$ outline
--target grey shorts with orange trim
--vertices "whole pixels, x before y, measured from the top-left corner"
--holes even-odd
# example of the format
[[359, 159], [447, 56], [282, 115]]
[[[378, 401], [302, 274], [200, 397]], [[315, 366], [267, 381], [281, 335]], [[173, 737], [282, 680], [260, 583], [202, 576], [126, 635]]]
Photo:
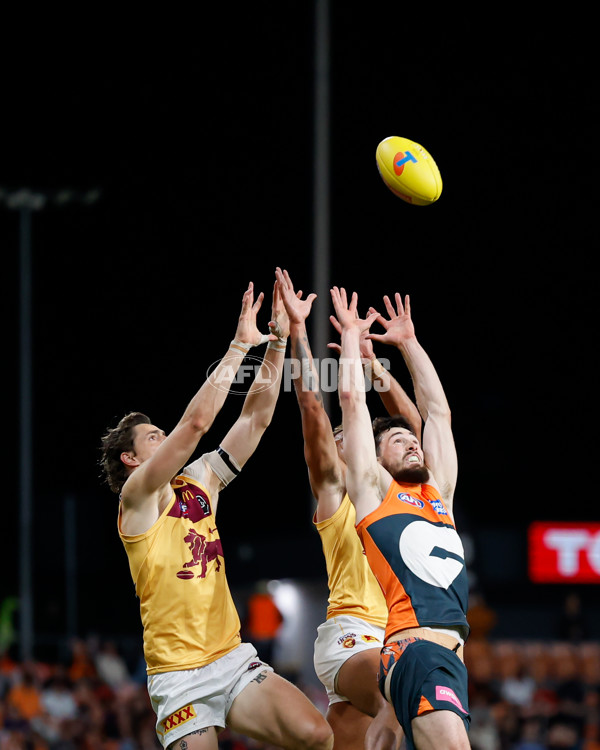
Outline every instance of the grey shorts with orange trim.
[[[381, 652], [380, 677], [379, 683], [380, 689], [393, 706], [398, 720], [405, 733], [408, 750], [414, 750], [415, 746], [411, 728], [412, 719], [431, 710], [449, 710], [455, 712], [463, 721], [468, 732], [471, 718], [468, 705], [468, 679], [466, 667], [456, 653], [445, 647], [425, 639], [412, 637], [385, 645]], [[385, 692], [385, 680], [393, 665], [387, 689], [388, 696]]]

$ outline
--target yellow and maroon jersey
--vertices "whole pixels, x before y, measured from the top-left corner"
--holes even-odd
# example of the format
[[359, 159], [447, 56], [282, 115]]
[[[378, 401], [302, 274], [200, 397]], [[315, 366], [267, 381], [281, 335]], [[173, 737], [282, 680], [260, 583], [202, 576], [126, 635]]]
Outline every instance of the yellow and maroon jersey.
[[466, 637], [468, 630], [466, 615], [468, 600], [468, 584], [462, 543], [438, 491], [431, 485], [403, 485], [393, 480], [384, 499], [378, 508], [362, 519], [357, 528], [370, 565], [384, 592], [389, 612], [385, 638], [403, 629], [414, 627], [425, 627], [457, 629]]
[[380, 587], [370, 568], [355, 527], [356, 517], [354, 506], [346, 494], [339, 508], [330, 518], [320, 522], [313, 521], [321, 537], [328, 577], [329, 597], [327, 619], [344, 614], [358, 617], [384, 629], [387, 621], [387, 606]]
[[240, 621], [227, 583], [222, 549], [208, 492], [198, 481], [182, 473], [172, 483], [173, 495], [169, 504], [153, 526], [143, 534], [131, 536], [121, 533], [119, 512], [119, 533], [128, 556], [130, 568], [139, 602], [144, 631], [144, 652], [148, 674], [198, 668], [226, 654], [240, 644]]

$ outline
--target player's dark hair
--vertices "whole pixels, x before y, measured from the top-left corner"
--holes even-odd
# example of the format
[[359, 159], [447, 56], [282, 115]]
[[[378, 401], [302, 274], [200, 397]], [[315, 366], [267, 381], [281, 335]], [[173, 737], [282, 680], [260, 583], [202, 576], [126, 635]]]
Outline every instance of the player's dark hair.
[[134, 447], [135, 427], [140, 424], [151, 424], [150, 418], [139, 412], [131, 412], [123, 417], [115, 427], [108, 430], [101, 440], [101, 456], [100, 463], [105, 480], [112, 492], [119, 494], [129, 474], [120, 457], [123, 452], [132, 451]]
[[393, 415], [395, 416], [378, 417], [374, 419], [372, 424], [377, 452], [379, 452], [379, 447], [385, 433], [391, 429], [397, 427], [404, 428], [414, 435], [416, 435], [410, 423], [401, 415]]

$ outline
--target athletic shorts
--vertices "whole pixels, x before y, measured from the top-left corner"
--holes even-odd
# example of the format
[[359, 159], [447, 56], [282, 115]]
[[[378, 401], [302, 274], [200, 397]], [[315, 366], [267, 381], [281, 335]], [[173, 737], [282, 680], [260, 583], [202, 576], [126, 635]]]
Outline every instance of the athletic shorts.
[[[470, 721], [468, 702], [468, 681], [466, 667], [456, 653], [445, 647], [425, 639], [411, 637], [400, 641], [390, 643], [382, 649], [380, 669], [380, 689], [393, 706], [398, 720], [405, 733], [408, 750], [414, 750], [414, 742], [411, 727], [412, 719], [431, 710], [449, 710], [461, 716], [468, 732]], [[385, 680], [393, 666], [386, 693]]]
[[197, 669], [166, 672], [148, 676], [148, 690], [153, 708], [157, 716], [156, 731], [159, 740], [164, 748], [184, 736], [198, 729], [214, 726], [219, 730], [226, 727], [226, 718], [234, 700], [242, 691], [260, 672], [274, 670], [258, 658], [256, 650], [250, 643], [242, 643], [230, 652], [211, 663]]
[[345, 615], [341, 615], [328, 619], [317, 628], [317, 637], [314, 647], [314, 665], [317, 676], [327, 691], [329, 705], [339, 702], [347, 702], [349, 699], [337, 693], [337, 675], [341, 667], [350, 657], [362, 651], [375, 648], [382, 650], [384, 639], [384, 629], [356, 617]]

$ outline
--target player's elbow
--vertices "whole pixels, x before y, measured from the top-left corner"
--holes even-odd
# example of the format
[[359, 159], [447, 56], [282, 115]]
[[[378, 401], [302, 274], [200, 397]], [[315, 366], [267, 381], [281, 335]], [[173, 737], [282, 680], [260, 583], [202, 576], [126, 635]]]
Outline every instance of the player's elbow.
[[272, 421], [273, 415], [273, 410], [262, 410], [252, 415], [252, 421], [254, 430], [261, 433], [267, 430], [270, 425]]
[[438, 402], [429, 405], [427, 411], [429, 417], [435, 417], [437, 420], [447, 422], [449, 425], [451, 422], [451, 411], [449, 406], [447, 402], [443, 402], [437, 403]]
[[192, 415], [188, 421], [188, 428], [196, 434], [199, 440], [210, 428], [214, 421], [216, 414], [208, 410], [199, 410]]

